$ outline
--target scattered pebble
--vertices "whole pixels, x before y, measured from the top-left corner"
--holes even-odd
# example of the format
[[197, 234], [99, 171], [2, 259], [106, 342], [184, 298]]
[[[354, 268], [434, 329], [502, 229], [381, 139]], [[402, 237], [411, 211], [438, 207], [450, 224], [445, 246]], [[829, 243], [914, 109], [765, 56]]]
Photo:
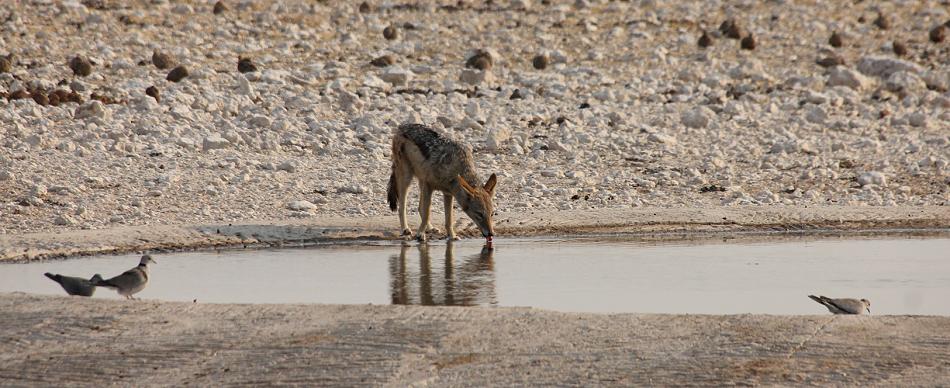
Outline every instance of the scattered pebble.
[[174, 66], [174, 61], [171, 56], [159, 50], [154, 50], [151, 60], [153, 65], [157, 68], [162, 70], [170, 68]]
[[895, 55], [899, 57], [902, 57], [907, 56], [908, 52], [907, 46], [903, 43], [902, 42], [894, 41], [892, 44], [892, 49]]
[[550, 60], [548, 56], [544, 54], [538, 54], [532, 59], [532, 64], [534, 68], [539, 70], [543, 70], [547, 68], [550, 62]]
[[166, 79], [173, 82], [178, 82], [185, 78], [189, 76], [189, 72], [187, 68], [183, 65], [179, 65], [173, 69], [167, 74]]
[[832, 54], [826, 57], [818, 59], [816, 62], [819, 66], [827, 68], [837, 66], [845, 65], [845, 61], [844, 58], [836, 54]]
[[753, 35], [751, 33], [743, 38], [742, 37], [741, 44], [741, 48], [747, 50], [754, 50], [756, 47], [756, 42]]
[[309, 201], [305, 200], [298, 200], [287, 203], [287, 207], [289, 210], [309, 212], [317, 209], [317, 205]]
[[891, 23], [889, 19], [886, 15], [882, 13], [878, 13], [877, 17], [874, 21], [873, 24], [879, 28], [883, 30], [885, 30], [890, 29], [891, 25]]
[[213, 9], [213, 14], [218, 15], [228, 11], [228, 7], [221, 1], [219, 0], [214, 4]]
[[941, 43], [946, 39], [948, 27], [942, 25], [938, 25], [930, 30], [929, 34], [929, 38], [931, 42], [937, 43]]
[[383, 29], [383, 35], [386, 40], [394, 40], [398, 39], [399, 35], [398, 29], [395, 25], [390, 25]]
[[843, 46], [843, 38], [841, 34], [837, 31], [833, 31], [833, 32], [829, 38], [828, 42], [830, 46], [837, 48], [839, 48]]
[[880, 172], [874, 171], [870, 171], [858, 175], [857, 180], [858, 184], [863, 187], [871, 184], [883, 187], [887, 185], [885, 175]]
[[7, 58], [3, 56], [0, 56], [0, 74], [5, 73], [10, 73], [12, 70], [12, 65], [11, 61]]
[[93, 100], [86, 103], [77, 107], [74, 113], [73, 117], [77, 119], [98, 118], [105, 118], [108, 113], [103, 103], [97, 100]]
[[47, 95], [41, 92], [37, 91], [36, 91], [31, 94], [32, 99], [39, 105], [42, 106], [46, 106], [50, 103], [49, 99]]
[[92, 64], [87, 57], [77, 55], [70, 60], [69, 65], [70, 69], [73, 71], [74, 75], [83, 76], [83, 77], [88, 76], [92, 73]]
[[374, 59], [370, 62], [372, 66], [381, 67], [385, 67], [393, 65], [396, 61], [394, 56], [387, 54], [388, 55], [383, 55]]
[[743, 30], [735, 19], [729, 19], [720, 24], [719, 30], [728, 38], [737, 40], [742, 39], [745, 34]]
[[494, 63], [494, 59], [491, 54], [491, 53], [486, 50], [479, 49], [470, 57], [466, 60], [465, 67], [481, 70], [489, 70], [493, 67]]
[[154, 98], [156, 102], [161, 102], [160, 92], [158, 88], [154, 86], [150, 86], [145, 90], [145, 94]]
[[702, 48], [706, 48], [712, 46], [713, 44], [713, 40], [711, 36], [704, 30], [699, 38], [697, 42], [698, 46]]
[[237, 64], [237, 68], [240, 73], [258, 72], [258, 68], [254, 62], [250, 58], [240, 57]]

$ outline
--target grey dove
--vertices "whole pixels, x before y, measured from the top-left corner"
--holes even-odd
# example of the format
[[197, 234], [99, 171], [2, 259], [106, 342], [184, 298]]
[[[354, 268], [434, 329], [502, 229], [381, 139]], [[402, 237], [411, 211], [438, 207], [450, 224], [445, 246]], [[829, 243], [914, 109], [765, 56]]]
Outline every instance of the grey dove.
[[810, 298], [828, 308], [828, 310], [834, 314], [845, 314], [860, 315], [865, 313], [870, 314], [870, 302], [866, 299], [838, 298], [830, 298], [823, 296], [819, 296], [809, 295]]
[[47, 272], [43, 275], [58, 283], [69, 295], [87, 296], [88, 297], [93, 295], [96, 287], [95, 284], [103, 280], [100, 274], [96, 274], [90, 279], [60, 275]]
[[142, 255], [139, 265], [119, 275], [109, 279], [100, 281], [95, 284], [97, 286], [111, 288], [116, 290], [118, 294], [124, 296], [128, 299], [135, 299], [133, 295], [143, 290], [149, 281], [148, 264], [157, 264], [150, 255]]

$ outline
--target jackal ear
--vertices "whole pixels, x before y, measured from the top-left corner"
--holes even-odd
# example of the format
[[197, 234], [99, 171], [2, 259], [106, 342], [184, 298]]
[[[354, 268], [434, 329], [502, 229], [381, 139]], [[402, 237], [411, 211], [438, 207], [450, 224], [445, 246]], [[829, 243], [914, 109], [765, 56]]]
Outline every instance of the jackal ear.
[[493, 173], [488, 179], [485, 184], [484, 187], [485, 190], [490, 193], [493, 194], [497, 181], [497, 175]]
[[475, 190], [461, 175], [457, 175], [457, 179], [460, 185], [466, 192], [470, 194], [474, 194]]

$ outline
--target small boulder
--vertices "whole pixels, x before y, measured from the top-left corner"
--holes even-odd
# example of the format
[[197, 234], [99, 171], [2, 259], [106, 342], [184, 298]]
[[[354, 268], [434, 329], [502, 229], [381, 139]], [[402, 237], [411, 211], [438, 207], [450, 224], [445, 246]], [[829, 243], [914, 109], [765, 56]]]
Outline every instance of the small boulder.
[[189, 76], [189, 71], [184, 65], [180, 65], [171, 70], [166, 76], [166, 80], [174, 82], [179, 82], [185, 78]]

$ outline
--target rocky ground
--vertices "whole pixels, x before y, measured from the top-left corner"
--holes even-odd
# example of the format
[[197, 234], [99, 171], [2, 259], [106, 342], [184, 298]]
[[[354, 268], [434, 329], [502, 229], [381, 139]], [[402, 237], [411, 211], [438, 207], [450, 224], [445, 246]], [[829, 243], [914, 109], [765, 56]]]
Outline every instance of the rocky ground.
[[329, 216], [359, 217], [389, 214], [385, 201], [391, 128], [397, 123], [420, 122], [439, 128], [472, 145], [480, 171], [499, 173], [499, 211], [562, 210], [642, 207], [683, 208], [843, 205], [946, 206], [950, 197], [950, 46], [947, 1], [803, 3], [783, 1], [690, 2], [618, 1], [339, 1], [199, 1], [25, 0], [8, 2], [0, 10], [0, 176], [0, 234], [150, 225], [207, 224]]

